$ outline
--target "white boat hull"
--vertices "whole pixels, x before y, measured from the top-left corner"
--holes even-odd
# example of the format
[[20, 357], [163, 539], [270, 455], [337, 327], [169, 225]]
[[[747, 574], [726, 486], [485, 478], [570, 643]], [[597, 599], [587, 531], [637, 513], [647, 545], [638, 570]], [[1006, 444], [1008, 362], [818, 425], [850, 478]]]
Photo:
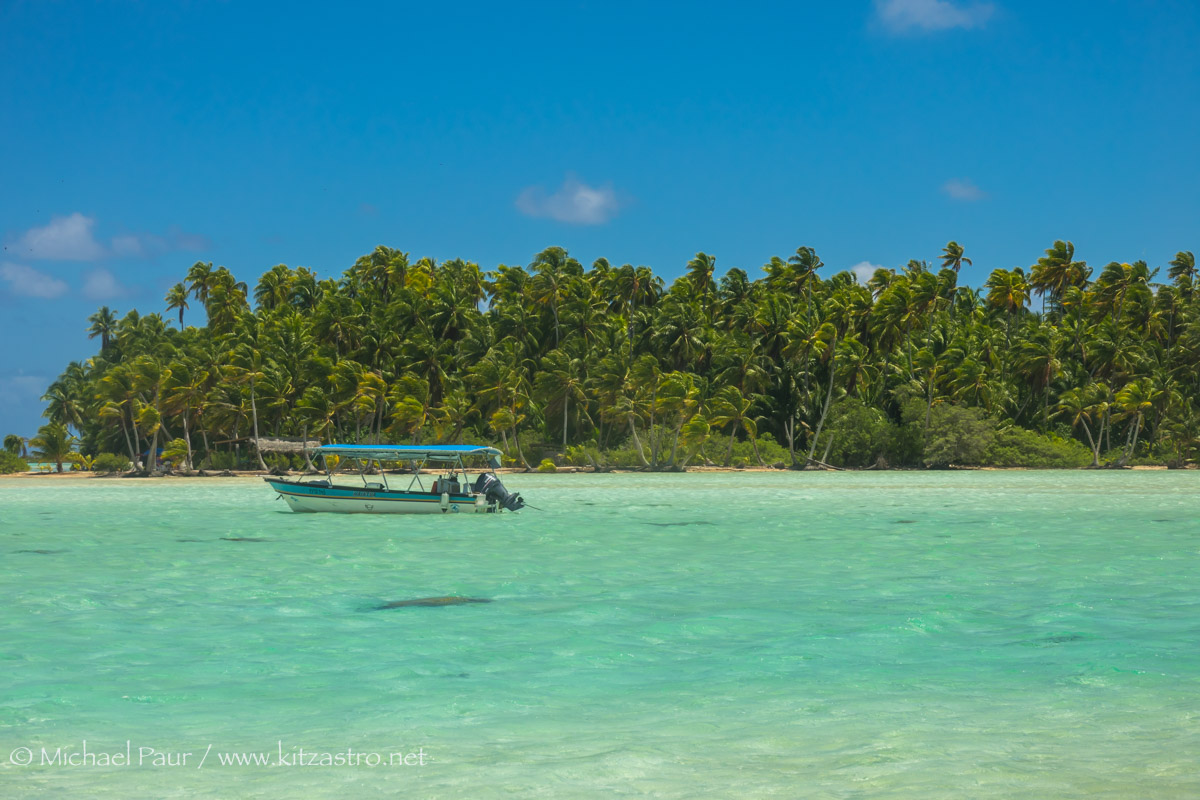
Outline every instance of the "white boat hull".
[[444, 495], [422, 492], [405, 492], [334, 486], [321, 486], [289, 481], [268, 479], [268, 482], [293, 511], [302, 513], [315, 512], [388, 514], [416, 514], [485, 513], [496, 510], [495, 505], [488, 505], [481, 495]]

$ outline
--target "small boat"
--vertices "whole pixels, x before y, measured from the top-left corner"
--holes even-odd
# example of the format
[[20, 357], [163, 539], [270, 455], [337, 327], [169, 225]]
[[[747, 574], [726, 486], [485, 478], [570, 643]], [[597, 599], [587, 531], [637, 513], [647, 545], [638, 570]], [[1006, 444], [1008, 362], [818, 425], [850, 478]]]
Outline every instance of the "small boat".
[[[424, 446], [331, 444], [312, 450], [323, 459], [326, 475], [324, 479], [303, 481], [270, 476], [263, 478], [295, 512], [383, 513], [495, 513], [503, 510], [518, 511], [525, 505], [519, 494], [508, 492], [494, 472], [500, 465], [501, 451], [488, 446], [466, 445], [436, 445]], [[362, 480], [362, 486], [335, 483], [333, 464], [341, 465], [341, 460], [349, 460]], [[421, 470], [429, 462], [446, 467], [446, 474], [432, 480], [429, 490], [423, 484]], [[393, 478], [412, 476], [404, 489], [391, 488], [384, 464], [404, 464], [406, 469], [393, 471]], [[485, 465], [476, 469], [477, 478], [471, 482], [466, 464], [473, 459]], [[341, 471], [337, 478], [354, 474]], [[329, 456], [338, 456], [332, 464]]]

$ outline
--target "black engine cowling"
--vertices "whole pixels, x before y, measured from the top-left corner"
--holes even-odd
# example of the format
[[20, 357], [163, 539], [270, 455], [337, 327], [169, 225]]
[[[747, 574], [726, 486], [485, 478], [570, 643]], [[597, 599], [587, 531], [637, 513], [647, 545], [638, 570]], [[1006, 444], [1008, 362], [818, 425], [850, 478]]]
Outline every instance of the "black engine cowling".
[[524, 507], [524, 502], [518, 493], [510, 493], [494, 474], [481, 474], [477, 480], [474, 487], [476, 493], [483, 493], [489, 504], [494, 503], [510, 511], [518, 511]]

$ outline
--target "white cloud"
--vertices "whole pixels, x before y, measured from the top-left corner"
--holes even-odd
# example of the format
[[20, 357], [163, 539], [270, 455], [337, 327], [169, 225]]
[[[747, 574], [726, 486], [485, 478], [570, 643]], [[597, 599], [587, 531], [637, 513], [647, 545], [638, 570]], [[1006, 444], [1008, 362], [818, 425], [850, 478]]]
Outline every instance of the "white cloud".
[[619, 210], [619, 203], [614, 190], [608, 185], [597, 188], [586, 185], [573, 176], [568, 176], [558, 191], [548, 195], [540, 186], [528, 187], [516, 199], [517, 208], [527, 216], [548, 218], [567, 223], [589, 225], [602, 224], [610, 220]]
[[199, 251], [207, 249], [210, 245], [208, 238], [202, 235], [184, 232], [176, 226], [171, 226], [165, 235], [128, 233], [114, 236], [107, 247], [94, 237], [95, 219], [76, 212], [64, 217], [53, 217], [48, 225], [29, 229], [16, 240], [11, 249], [18, 258], [70, 261], [93, 261], [109, 258], [154, 258], [173, 251]]
[[138, 236], [132, 235], [122, 235], [114, 237], [111, 241], [111, 250], [113, 254], [118, 257], [142, 257], [145, 253], [145, 247], [142, 241]]
[[48, 225], [26, 231], [16, 243], [17, 257], [25, 258], [82, 261], [91, 261], [103, 256], [106, 250], [93, 238], [94, 219], [76, 212], [66, 217], [53, 217]]
[[876, 16], [886, 30], [894, 34], [904, 34], [916, 32], [935, 32], [957, 28], [970, 29], [982, 27], [993, 15], [995, 8], [991, 2], [974, 2], [966, 4], [949, 0], [875, 0]]
[[980, 200], [986, 197], [986, 193], [968, 179], [955, 179], [947, 180], [941, 187], [942, 192], [954, 199], [966, 202], [972, 202]]
[[99, 268], [87, 274], [82, 291], [89, 300], [106, 300], [116, 298], [126, 294], [127, 290], [108, 269]]
[[10, 263], [2, 263], [0, 267], [0, 278], [7, 282], [9, 290], [15, 295], [35, 298], [52, 299], [63, 295], [68, 289], [68, 283], [27, 266]]
[[173, 225], [165, 236], [145, 233], [141, 234], [124, 234], [113, 237], [111, 241], [111, 252], [115, 257], [132, 258], [154, 258], [173, 251], [200, 251], [208, 248], [211, 244], [207, 237], [197, 234], [191, 234], [184, 232]]
[[848, 268], [856, 277], [859, 283], [865, 285], [869, 279], [873, 276], [876, 270], [883, 268], [882, 265], [872, 263], [868, 261], [862, 261]]
[[201, 251], [211, 248], [212, 244], [211, 240], [205, 235], [184, 232], [176, 226], [170, 226], [167, 233], [167, 239], [170, 249], [188, 251]]

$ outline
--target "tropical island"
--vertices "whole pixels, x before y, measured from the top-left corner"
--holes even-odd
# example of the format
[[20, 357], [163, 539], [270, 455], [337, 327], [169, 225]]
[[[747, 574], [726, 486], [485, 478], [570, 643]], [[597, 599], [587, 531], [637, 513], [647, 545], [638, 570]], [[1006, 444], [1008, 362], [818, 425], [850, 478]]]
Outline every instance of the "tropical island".
[[[100, 470], [155, 470], [144, 455], [155, 452], [178, 469], [304, 469], [300, 454], [268, 453], [253, 445], [265, 437], [332, 442], [487, 442], [503, 448], [513, 466], [550, 471], [560, 465], [678, 471], [694, 465], [848, 468], [1186, 466], [1196, 458], [1200, 421], [1200, 319], [1194, 254], [1180, 251], [1162, 274], [1141, 261], [1093, 267], [1075, 258], [1072, 243], [1058, 240], [1028, 268], [996, 269], [979, 289], [959, 284], [959, 269], [970, 261], [961, 245], [949, 241], [936, 264], [915, 260], [900, 269], [877, 269], [865, 282], [848, 270], [825, 277], [816, 250], [801, 246], [790, 258], [772, 257], [756, 278], [735, 267], [718, 276], [716, 257], [699, 252], [669, 286], [648, 267], [597, 260], [588, 269], [558, 246], [539, 252], [527, 266], [500, 265], [489, 271], [462, 259], [439, 262], [381, 246], [336, 278], [321, 278], [311, 269], [274, 266], [251, 287], [224, 267], [198, 261], [165, 296], [165, 314], [101, 308], [87, 320], [100, 352], [65, 369], [44, 394], [46, 424], [32, 440], [6, 436], [0, 471], [24, 471], [24, 456]], [[187, 324], [193, 309], [206, 313], [204, 326]]]

